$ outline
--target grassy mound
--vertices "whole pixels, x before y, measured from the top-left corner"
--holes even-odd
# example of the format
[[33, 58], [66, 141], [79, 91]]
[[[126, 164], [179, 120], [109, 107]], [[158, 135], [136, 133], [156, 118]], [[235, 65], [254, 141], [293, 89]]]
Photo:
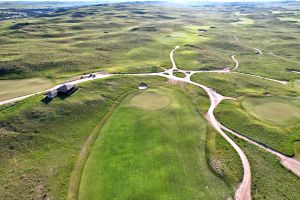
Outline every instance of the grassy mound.
[[207, 165], [205, 153], [205, 139], [206, 125], [204, 121], [198, 114], [187, 97], [177, 90], [160, 87], [152, 89], [152, 93], [156, 93], [157, 96], [164, 94], [171, 100], [169, 105], [162, 110], [148, 111], [150, 110], [142, 110], [131, 105], [131, 100], [139, 96], [134, 93], [126, 98], [120, 105], [112, 115], [103, 128], [94, 146], [84, 169], [80, 187], [80, 199], [120, 199], [187, 199], [191, 198], [208, 199], [225, 199], [230, 196], [230, 190], [223, 181], [215, 176], [209, 169]]
[[144, 92], [133, 97], [130, 102], [131, 105], [137, 107], [148, 110], [157, 110], [161, 109], [165, 107], [170, 103], [170, 99], [166, 96], [164, 96], [156, 92], [153, 92], [153, 90], [145, 92]]
[[295, 158], [299, 160], [300, 160], [300, 141], [295, 141], [294, 144], [294, 148]]
[[179, 72], [174, 72], [173, 75], [180, 78], [185, 78], [186, 77], [185, 73]]
[[299, 121], [300, 113], [300, 108], [299, 103], [296, 102], [300, 100], [298, 98], [278, 97], [266, 97], [262, 98], [246, 98], [242, 103], [243, 107], [247, 110], [246, 111], [255, 117], [261, 120], [272, 124], [274, 123], [278, 125], [286, 125], [293, 124], [298, 121]]

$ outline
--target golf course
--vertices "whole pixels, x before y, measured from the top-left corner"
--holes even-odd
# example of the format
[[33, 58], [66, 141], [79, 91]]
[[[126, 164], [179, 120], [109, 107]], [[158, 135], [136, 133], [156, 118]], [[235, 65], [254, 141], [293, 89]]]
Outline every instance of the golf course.
[[[225, 183], [211, 172], [206, 163], [205, 151], [206, 125], [201, 115], [195, 111], [192, 104], [184, 94], [176, 89], [160, 87], [158, 88], [152, 88], [144, 92], [134, 92], [124, 99], [109, 119], [101, 131], [99, 136], [96, 141], [84, 169], [80, 186], [80, 193], [79, 199], [154, 199], [191, 198], [218, 199], [223, 199], [230, 195], [231, 192]], [[96, 170], [100, 172], [95, 174]]]
[[266, 199], [279, 200], [300, 199], [300, 47], [299, 2], [186, 2], [182, 3], [149, 1], [117, 2], [112, 3], [78, 2], [57, 2], [53, 5], [46, 2], [0, 2], [0, 163], [0, 199], [20, 199], [115, 200], [163, 200], [204, 199], [237, 200]]

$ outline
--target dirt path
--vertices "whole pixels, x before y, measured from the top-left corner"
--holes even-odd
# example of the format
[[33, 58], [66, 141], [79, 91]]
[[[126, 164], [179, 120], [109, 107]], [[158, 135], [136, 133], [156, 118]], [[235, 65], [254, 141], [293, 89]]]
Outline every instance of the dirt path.
[[263, 54], [261, 50], [257, 48], [253, 47], [253, 49], [257, 51], [258, 53], [259, 54]]
[[239, 61], [234, 57], [237, 55], [234, 55], [231, 57], [234, 62], [235, 62], [235, 67], [231, 70], [236, 70], [239, 66]]
[[237, 42], [238, 41], [241, 45], [241, 46], [246, 47], [246, 48], [255, 50], [257, 53], [257, 54], [261, 54], [259, 55], [263, 54], [262, 50], [259, 49], [255, 47], [248, 46], [247, 44], [243, 43], [234, 35], [233, 36]]
[[267, 53], [272, 56], [280, 59], [288, 62], [294, 63], [300, 65], [300, 62], [294, 61], [284, 57], [278, 55], [271, 52]]
[[290, 70], [290, 72], [300, 74], [300, 71], [292, 70]]
[[263, 77], [258, 75], [251, 74], [240, 72], [230, 72], [233, 73], [240, 74], [248, 76], [250, 76], [266, 80], [282, 84], [286, 84], [288, 83], [287, 81], [283, 81], [275, 79]]

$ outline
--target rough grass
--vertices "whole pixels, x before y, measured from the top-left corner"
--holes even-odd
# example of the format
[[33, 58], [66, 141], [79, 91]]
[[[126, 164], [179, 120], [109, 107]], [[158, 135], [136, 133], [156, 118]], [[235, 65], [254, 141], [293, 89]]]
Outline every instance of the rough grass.
[[300, 141], [295, 141], [294, 144], [294, 148], [295, 158], [299, 160], [300, 160]]
[[255, 21], [252, 19], [244, 17], [242, 17], [238, 19], [240, 21], [234, 22], [233, 21], [232, 25], [250, 25], [254, 23]]
[[186, 74], [181, 72], [174, 72], [173, 75], [180, 78], [185, 78], [186, 76]]
[[235, 190], [240, 182], [242, 181], [243, 173], [243, 169], [241, 161], [237, 153], [225, 139], [210, 126], [207, 132], [206, 147], [207, 158], [209, 163], [211, 167], [219, 177], [220, 177], [225, 181], [228, 186]]
[[136, 94], [131, 95], [123, 101], [101, 131], [100, 136], [96, 142], [84, 170], [80, 190], [80, 199], [159, 199], [188, 198], [223, 199], [230, 196], [230, 191], [224, 183], [210, 171], [206, 163], [205, 148], [205, 139], [206, 125], [204, 121], [194, 109], [187, 97], [177, 90], [164, 88], [152, 88], [152, 92], [156, 92], [159, 95], [167, 95], [171, 100], [170, 104], [162, 110], [151, 111], [132, 107], [131, 100]]
[[300, 91], [300, 80], [296, 80], [294, 83], [294, 88], [298, 91]]
[[253, 199], [272, 199], [276, 200], [289, 199], [300, 199], [300, 178], [295, 175], [281, 166], [280, 161], [273, 155], [255, 146], [235, 138], [236, 141], [242, 148], [245, 152], [250, 163], [251, 167], [252, 182], [251, 187], [251, 193]]
[[[166, 11], [162, 11], [158, 14], [159, 5], [149, 3], [149, 5], [138, 5], [138, 7], [146, 13], [136, 12], [137, 6], [130, 4], [124, 4], [124, 8], [120, 10], [117, 4], [108, 5], [92, 6], [71, 9], [58, 16], [52, 16], [41, 18], [33, 18], [3, 21], [0, 22], [1, 47], [0, 72], [0, 79], [8, 79], [24, 77], [41, 76], [46, 76], [53, 79], [62, 78], [95, 71], [124, 72], [136, 73], [139, 72], [154, 72], [159, 71], [160, 66], [167, 67], [171, 66], [169, 59], [169, 52], [177, 45], [184, 45], [190, 43], [198, 43], [205, 39], [197, 35], [198, 31], [193, 28], [185, 28], [188, 17], [178, 17], [183, 12], [175, 8], [166, 7]], [[156, 23], [158, 19], [161, 23]]]
[[289, 84], [287, 85], [276, 83], [258, 78], [240, 74], [230, 73], [199, 73], [192, 76], [192, 80], [203, 84], [215, 90], [219, 93], [226, 96], [237, 97], [245, 95], [260, 96], [270, 95], [291, 96], [297, 96], [299, 93], [295, 90], [293, 86]]

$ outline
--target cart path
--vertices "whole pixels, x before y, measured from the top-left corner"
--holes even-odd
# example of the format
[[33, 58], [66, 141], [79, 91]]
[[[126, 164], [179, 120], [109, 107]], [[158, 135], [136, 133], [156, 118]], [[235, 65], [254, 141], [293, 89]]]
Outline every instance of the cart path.
[[257, 53], [258, 54], [260, 55], [263, 54], [262, 50], [258, 49], [259, 48], [249, 46], [246, 44], [240, 41], [237, 36], [233, 35], [233, 36], [237, 42], [238, 42], [242, 45], [240, 46], [246, 47], [246, 48], [255, 50]]
[[257, 75], [247, 73], [239, 72], [230, 72], [232, 73], [239, 74], [243, 75], [250, 76], [266, 80], [282, 84], [288, 84], [288, 82], [286, 81], [279, 80], [270, 78], [264, 77]]
[[278, 58], [285, 61], [297, 64], [299, 65], [300, 63], [300, 62], [299, 62], [292, 60], [289, 59], [276, 54], [271, 52], [269, 52], [268, 55], [270, 55], [274, 57]]
[[232, 57], [231, 57], [234, 62], [235, 62], [235, 67], [231, 70], [236, 70], [239, 66], [239, 61], [234, 57], [237, 55], [232, 55]]

